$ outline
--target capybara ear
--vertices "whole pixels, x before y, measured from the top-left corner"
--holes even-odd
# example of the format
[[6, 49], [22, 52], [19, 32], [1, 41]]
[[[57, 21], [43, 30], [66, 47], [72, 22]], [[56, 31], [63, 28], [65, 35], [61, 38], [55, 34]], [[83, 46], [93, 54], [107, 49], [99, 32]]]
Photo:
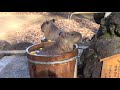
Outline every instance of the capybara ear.
[[53, 19], [52, 20], [55, 24], [55, 19]]

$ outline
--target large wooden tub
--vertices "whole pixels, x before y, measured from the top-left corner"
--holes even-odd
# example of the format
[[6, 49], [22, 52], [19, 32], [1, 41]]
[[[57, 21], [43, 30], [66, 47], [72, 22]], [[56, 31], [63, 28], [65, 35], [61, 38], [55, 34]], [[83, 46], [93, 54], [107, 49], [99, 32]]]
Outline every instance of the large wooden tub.
[[43, 56], [39, 55], [34, 55], [30, 54], [31, 51], [36, 50], [37, 50], [42, 47], [43, 48], [53, 43], [51, 42], [44, 42], [44, 43], [33, 45], [29, 47], [26, 49], [27, 53], [28, 62], [29, 66], [29, 71], [31, 79], [32, 78], [77, 78], [77, 50], [72, 50], [74, 51], [70, 52], [64, 54], [51, 56], [49, 55], [50, 56], [46, 55]]

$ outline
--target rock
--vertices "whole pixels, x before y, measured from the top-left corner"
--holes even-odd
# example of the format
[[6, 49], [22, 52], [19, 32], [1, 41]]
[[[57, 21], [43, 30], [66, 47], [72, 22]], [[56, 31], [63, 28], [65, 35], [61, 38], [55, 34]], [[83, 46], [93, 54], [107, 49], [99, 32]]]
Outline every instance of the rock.
[[21, 43], [16, 43], [11, 46], [11, 50], [25, 50], [30, 46], [34, 44], [27, 42], [19, 42]]
[[[4, 40], [0, 40], [0, 50], [9, 50], [11, 45], [10, 43]], [[0, 54], [0, 60], [3, 56], [4, 58], [4, 54]]]
[[8, 42], [4, 40], [0, 40], [0, 50], [8, 50], [9, 49], [11, 44]]
[[94, 21], [98, 24], [100, 24], [102, 18], [104, 18], [105, 13], [94, 13], [93, 15]]
[[99, 60], [95, 58], [91, 57], [91, 58], [88, 59], [90, 60], [87, 60], [84, 67], [86, 68], [83, 69], [84, 73], [83, 71], [84, 78], [92, 78], [90, 77], [95, 78], [100, 78], [101, 71], [100, 73], [101, 69], [101, 65], [102, 66], [101, 62], [99, 62]]
[[98, 38], [99, 37], [94, 37], [94, 38], [91, 42], [89, 47], [83, 51], [82, 55], [81, 55], [80, 59], [82, 62], [83, 67], [79, 69], [82, 69], [82, 74], [83, 74], [85, 78], [100, 78], [101, 74], [102, 66], [102, 62], [100, 62], [100, 59], [102, 59], [110, 56], [113, 55], [120, 53], [120, 38], [119, 34], [120, 35], [119, 31], [120, 27], [119, 28], [120, 22], [120, 13], [117, 13], [115, 12], [113, 13], [109, 16], [107, 18], [103, 18], [101, 21], [101, 30], [103, 34], [104, 35], [102, 35]]

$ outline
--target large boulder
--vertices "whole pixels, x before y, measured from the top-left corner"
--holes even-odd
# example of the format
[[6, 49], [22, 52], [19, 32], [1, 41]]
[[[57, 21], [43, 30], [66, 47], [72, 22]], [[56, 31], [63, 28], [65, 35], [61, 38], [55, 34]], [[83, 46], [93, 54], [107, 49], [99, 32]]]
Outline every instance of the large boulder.
[[119, 44], [120, 40], [120, 14], [119, 12], [115, 12], [113, 13], [109, 16], [107, 18], [103, 18], [101, 21], [101, 28], [100, 28], [102, 33], [104, 34], [98, 37], [95, 37], [98, 36], [98, 32], [97, 35], [93, 38], [93, 40], [91, 42], [89, 47], [83, 51], [83, 52], [80, 58], [81, 61], [83, 66], [82, 72], [85, 78], [100, 78], [101, 74], [102, 66], [102, 62], [100, 62], [100, 59], [111, 56], [112, 55], [114, 55], [120, 53], [120, 42]]

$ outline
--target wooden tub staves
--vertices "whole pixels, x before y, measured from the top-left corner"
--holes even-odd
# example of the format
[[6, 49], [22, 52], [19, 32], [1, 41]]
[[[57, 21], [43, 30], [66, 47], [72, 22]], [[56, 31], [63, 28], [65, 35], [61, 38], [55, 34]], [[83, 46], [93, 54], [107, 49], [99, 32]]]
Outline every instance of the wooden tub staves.
[[43, 48], [53, 43], [49, 42], [44, 42], [44, 43], [33, 45], [29, 47], [26, 49], [27, 53], [28, 62], [29, 66], [30, 77], [33, 78], [77, 78], [77, 50], [72, 50], [74, 51], [70, 52], [60, 55], [49, 56], [47, 55], [42, 56], [38, 55], [32, 55], [28, 52], [35, 50], [38, 50], [39, 48]]

